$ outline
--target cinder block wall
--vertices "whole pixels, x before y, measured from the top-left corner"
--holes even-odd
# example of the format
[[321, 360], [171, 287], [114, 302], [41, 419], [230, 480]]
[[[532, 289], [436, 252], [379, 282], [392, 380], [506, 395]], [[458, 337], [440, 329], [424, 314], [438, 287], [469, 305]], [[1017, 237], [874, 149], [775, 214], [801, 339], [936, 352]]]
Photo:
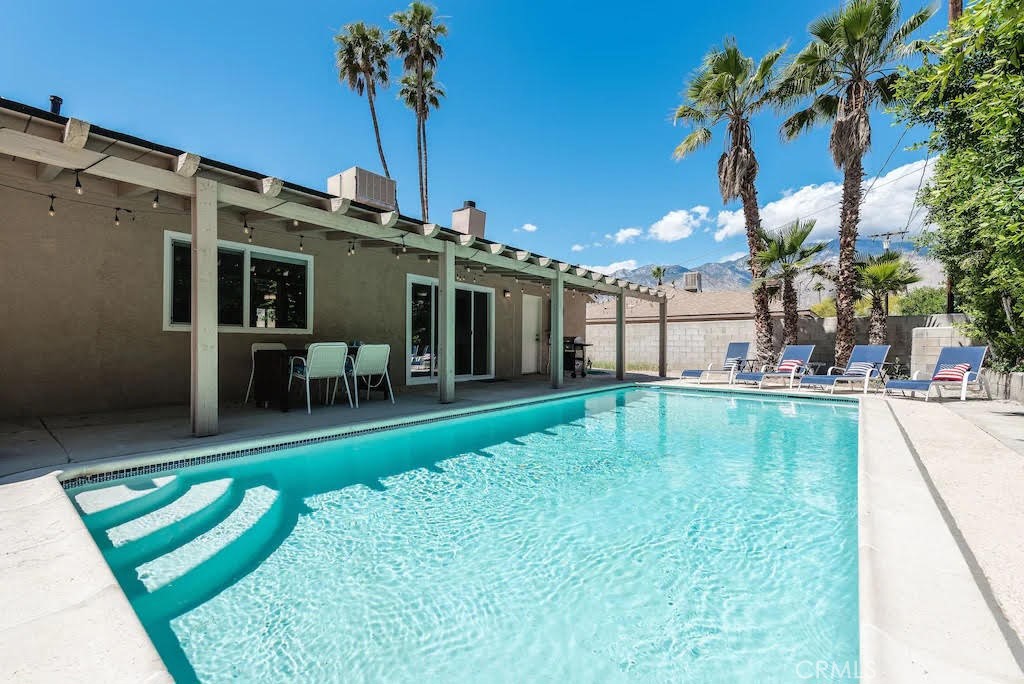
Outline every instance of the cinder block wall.
[[[683, 369], [706, 368], [709, 363], [722, 363], [728, 342], [748, 341], [751, 345], [751, 357], [754, 353], [754, 329], [752, 320], [669, 321], [667, 347], [669, 375], [676, 375]], [[658, 360], [658, 323], [627, 321], [626, 336], [626, 365], [656, 367]], [[817, 346], [811, 360], [829, 365], [834, 364], [834, 351], [836, 319], [800, 319], [799, 342]], [[888, 341], [892, 346], [888, 360], [910, 361], [915, 328], [927, 325], [932, 318], [925, 316], [900, 317], [892, 316], [888, 324]], [[587, 323], [587, 341], [594, 344], [589, 353], [590, 358], [597, 364], [612, 364], [615, 358], [615, 327], [613, 323], [592, 323]], [[859, 317], [856, 321], [856, 341], [867, 344], [869, 320]], [[773, 335], [776, 350], [781, 348], [781, 321], [775, 320], [773, 324]]]

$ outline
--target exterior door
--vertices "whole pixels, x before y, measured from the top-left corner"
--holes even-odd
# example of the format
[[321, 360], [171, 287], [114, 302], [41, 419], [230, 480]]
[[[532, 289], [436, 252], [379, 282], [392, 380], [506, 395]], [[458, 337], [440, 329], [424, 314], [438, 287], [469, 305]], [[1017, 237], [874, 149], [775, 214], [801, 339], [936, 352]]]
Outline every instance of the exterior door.
[[523, 294], [522, 351], [522, 375], [539, 373], [539, 364], [542, 323], [542, 316], [541, 297]]

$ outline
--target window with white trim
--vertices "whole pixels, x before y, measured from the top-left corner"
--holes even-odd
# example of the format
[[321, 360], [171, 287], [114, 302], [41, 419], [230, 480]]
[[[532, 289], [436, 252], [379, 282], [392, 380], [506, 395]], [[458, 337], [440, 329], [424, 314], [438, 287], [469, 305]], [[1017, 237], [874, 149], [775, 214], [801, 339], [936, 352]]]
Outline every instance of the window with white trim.
[[[308, 255], [219, 240], [218, 245], [218, 326], [223, 332], [264, 332], [270, 329], [284, 333], [312, 333], [312, 257]], [[189, 330], [191, 321], [191, 235], [165, 231], [164, 328], [168, 330]]]

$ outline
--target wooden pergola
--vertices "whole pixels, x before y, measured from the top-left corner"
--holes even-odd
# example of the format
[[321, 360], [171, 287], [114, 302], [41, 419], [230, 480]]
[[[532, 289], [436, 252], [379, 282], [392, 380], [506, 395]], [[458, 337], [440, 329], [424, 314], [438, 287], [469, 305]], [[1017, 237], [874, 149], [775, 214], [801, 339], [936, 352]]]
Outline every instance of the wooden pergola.
[[191, 397], [192, 432], [196, 435], [209, 435], [218, 432], [218, 389], [217, 246], [219, 214], [234, 213], [252, 220], [280, 221], [286, 231], [305, 234], [321, 231], [327, 240], [356, 242], [362, 247], [384, 248], [438, 263], [438, 330], [439, 364], [438, 393], [441, 404], [453, 401], [455, 393], [455, 288], [458, 267], [481, 268], [495, 274], [543, 284], [550, 292], [550, 383], [555, 389], [563, 384], [563, 312], [565, 289], [616, 297], [616, 377], [625, 378], [625, 297], [634, 297], [658, 302], [660, 330], [659, 374], [666, 376], [666, 300], [664, 292], [534, 253], [364, 205], [304, 187], [104, 129], [7, 100], [0, 100], [0, 153], [22, 162], [10, 171], [22, 174], [26, 180], [51, 183], [61, 175], [90, 176], [106, 180], [113, 198], [138, 198], [158, 192], [162, 204], [191, 211], [192, 256]]

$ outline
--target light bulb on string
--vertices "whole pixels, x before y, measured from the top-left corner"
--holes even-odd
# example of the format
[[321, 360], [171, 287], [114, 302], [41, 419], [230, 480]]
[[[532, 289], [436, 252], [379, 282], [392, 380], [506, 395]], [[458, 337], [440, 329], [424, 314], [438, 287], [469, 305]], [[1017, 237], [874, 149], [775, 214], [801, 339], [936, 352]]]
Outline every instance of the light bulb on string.
[[82, 195], [84, 191], [82, 185], [80, 181], [79, 172], [77, 169], [75, 172], [75, 182], [74, 189], [77, 195]]
[[250, 227], [249, 232], [248, 243], [253, 245], [254, 241], [254, 237], [255, 229]]
[[113, 223], [115, 227], [120, 225], [119, 213], [121, 212], [120, 208], [115, 208]]
[[159, 208], [159, 192], [157, 191], [154, 196], [152, 202], [152, 208], [155, 209]]
[[304, 251], [304, 236], [300, 234], [299, 245], [299, 251], [302, 252]]
[[247, 222], [247, 214], [242, 214], [243, 222], [243, 233], [246, 235], [250, 235], [251, 229]]
[[55, 209], [54, 202], [56, 197], [53, 193], [49, 195], [50, 202], [48, 212], [49, 216], [51, 217], [55, 216]]

